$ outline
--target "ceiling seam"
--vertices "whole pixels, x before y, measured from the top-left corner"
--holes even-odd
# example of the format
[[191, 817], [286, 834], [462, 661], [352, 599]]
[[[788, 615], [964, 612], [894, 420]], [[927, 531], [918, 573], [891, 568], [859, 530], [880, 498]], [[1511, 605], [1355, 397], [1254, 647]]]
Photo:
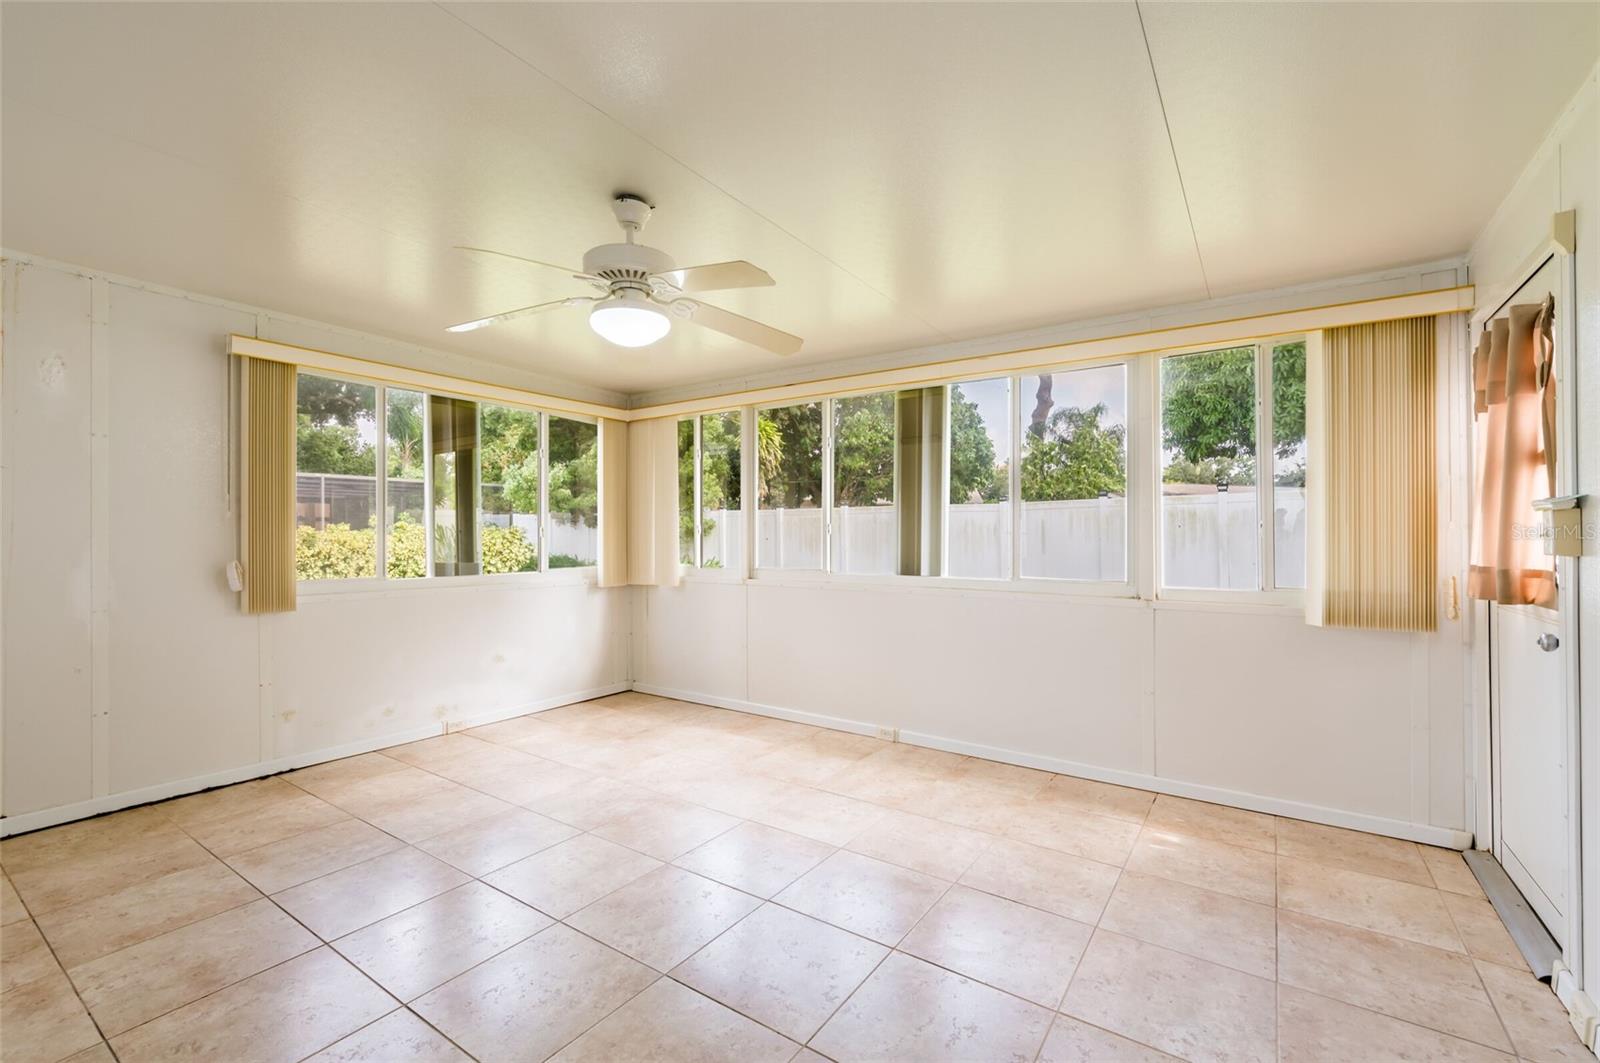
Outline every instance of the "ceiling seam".
[[908, 314], [930, 331], [948, 342], [954, 338], [896, 299], [869, 282], [775, 220], [742, 199], [700, 171], [533, 63], [516, 51], [454, 12], [442, 2], [435, 0], [435, 7], [562, 91], [636, 138], [690, 174], [754, 215], [872, 292], [893, 307]]
[[1210, 285], [1186, 188], [1158, 75], [1148, 34], [1143, 16], [1140, 0], [1134, 0], [1134, 6], [1146, 52], [1153, 83], [1179, 185], [1200, 272], [1207, 299], [1214, 298]]

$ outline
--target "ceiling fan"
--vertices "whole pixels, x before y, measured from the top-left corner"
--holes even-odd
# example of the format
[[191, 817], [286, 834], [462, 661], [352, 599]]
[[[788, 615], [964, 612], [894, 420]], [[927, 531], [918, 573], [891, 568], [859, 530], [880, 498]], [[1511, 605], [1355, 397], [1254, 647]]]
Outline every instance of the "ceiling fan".
[[590, 305], [589, 322], [594, 332], [615, 345], [633, 348], [648, 346], [667, 335], [675, 318], [705, 327], [781, 355], [795, 354], [802, 346], [801, 338], [690, 297], [689, 293], [774, 285], [771, 275], [744, 260], [681, 268], [663, 251], [634, 242], [653, 212], [652, 206], [639, 196], [623, 192], [613, 199], [612, 210], [625, 235], [625, 242], [597, 246], [585, 253], [580, 271], [485, 248], [461, 247], [457, 249], [557, 269], [593, 286], [601, 294], [570, 297], [519, 308], [450, 326], [448, 332], [468, 332], [497, 323], [558, 308]]

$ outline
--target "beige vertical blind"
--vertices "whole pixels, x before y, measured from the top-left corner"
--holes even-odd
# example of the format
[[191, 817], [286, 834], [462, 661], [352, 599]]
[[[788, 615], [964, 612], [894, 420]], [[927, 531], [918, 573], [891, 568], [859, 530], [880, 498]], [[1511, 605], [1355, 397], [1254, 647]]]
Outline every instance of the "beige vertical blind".
[[1308, 479], [1309, 505], [1307, 621], [1316, 625], [1429, 632], [1437, 627], [1436, 392], [1436, 319], [1430, 316], [1323, 330], [1308, 346]]
[[599, 503], [601, 543], [598, 564], [598, 584], [602, 587], [626, 586], [629, 582], [628, 505], [629, 482], [628, 477], [628, 423], [607, 418], [601, 420], [599, 426]]
[[677, 418], [667, 417], [634, 422], [628, 428], [628, 499], [627, 504], [628, 580], [632, 585], [677, 586], [680, 581], [678, 490]]
[[296, 366], [247, 356], [242, 358], [241, 429], [243, 448], [241, 555], [243, 570], [242, 610], [247, 613], [287, 612], [296, 609], [295, 532], [295, 462]]
[[1553, 298], [1540, 303], [1511, 306], [1507, 315], [1491, 321], [1474, 354], [1475, 437], [1478, 479], [1473, 518], [1473, 556], [1468, 586], [1470, 596], [1503, 604], [1556, 606], [1555, 573], [1536, 533], [1538, 522], [1532, 503], [1536, 497], [1555, 494], [1556, 472], [1554, 349], [1552, 340]]

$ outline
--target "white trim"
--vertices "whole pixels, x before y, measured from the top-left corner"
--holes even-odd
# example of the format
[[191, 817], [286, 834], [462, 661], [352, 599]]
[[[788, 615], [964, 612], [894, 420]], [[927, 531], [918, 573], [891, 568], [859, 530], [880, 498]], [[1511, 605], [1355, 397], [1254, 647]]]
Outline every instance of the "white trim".
[[556, 696], [460, 720], [404, 730], [377, 737], [273, 759], [42, 810], [0, 818], [0, 837], [8, 837], [128, 808], [255, 779], [470, 728], [626, 691], [630, 685], [625, 681], [578, 692]]
[[1186, 326], [1330, 305], [1433, 290], [1447, 273], [1452, 284], [1465, 265], [1464, 254], [1442, 259], [1216, 298], [1065, 321], [1049, 326], [800, 365], [781, 365], [695, 384], [671, 385], [632, 394], [629, 405], [633, 409], [692, 401], [733, 390], [778, 387], [858, 373], [945, 362], [1016, 348], [1055, 346], [1148, 328]]
[[[920, 733], [900, 730], [898, 742], [1166, 794], [1191, 798], [1213, 803], [1460, 850], [1471, 847], [1472, 837], [1468, 832], [1369, 815], [1134, 772], [1106, 768]], [[746, 701], [635, 682], [633, 690], [647, 694], [876, 737], [879, 730], [877, 725]]]
[[1594, 1001], [1578, 983], [1577, 977], [1564, 961], [1557, 960], [1553, 967], [1550, 987], [1568, 1013], [1569, 1020], [1577, 1036], [1591, 1052], [1595, 1051], [1600, 1013]]
[[683, 691], [635, 681], [632, 687], [634, 691], [645, 694], [811, 725], [844, 732], [876, 737], [879, 729], [877, 725], [814, 713], [762, 704], [741, 699]]
[[1468, 285], [1191, 324], [1019, 348], [897, 368], [853, 373], [784, 385], [725, 392], [701, 398], [636, 407], [625, 412], [628, 420], [695, 414], [732, 405], [783, 406], [830, 398], [1005, 375], [1024, 375], [1041, 370], [1077, 367], [1083, 363], [1116, 360], [1147, 354], [1214, 349], [1345, 325], [1469, 311], [1474, 304], [1473, 288]]

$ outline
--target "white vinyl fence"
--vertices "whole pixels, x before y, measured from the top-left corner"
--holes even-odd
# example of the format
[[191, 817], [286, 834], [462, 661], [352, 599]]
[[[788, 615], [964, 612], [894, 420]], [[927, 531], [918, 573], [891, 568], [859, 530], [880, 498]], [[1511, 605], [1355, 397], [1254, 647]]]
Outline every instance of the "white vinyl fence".
[[[1257, 586], [1256, 491], [1248, 486], [1228, 491], [1162, 496], [1164, 566], [1166, 585], [1250, 590]], [[1127, 575], [1127, 518], [1124, 498], [1023, 503], [1021, 521], [1023, 576], [1065, 579], [1122, 581]], [[953, 505], [949, 507], [948, 570], [953, 577], [1002, 578], [1009, 563], [1012, 526], [1009, 503]], [[860, 574], [895, 572], [898, 542], [894, 507], [841, 507], [835, 511], [833, 571]], [[822, 517], [820, 509], [761, 510], [757, 517], [757, 559], [763, 568], [821, 569]], [[1273, 493], [1278, 585], [1297, 586], [1304, 584], [1304, 489], [1279, 487]], [[715, 527], [704, 536], [707, 558], [738, 556], [727, 552], [743, 530], [739, 511], [707, 511]]]
[[[1252, 589], [1257, 586], [1256, 489], [1236, 486], [1226, 492], [1162, 495], [1164, 582], [1173, 587]], [[1127, 519], [1125, 499], [1109, 498], [1021, 504], [1021, 567], [1025, 577], [1117, 581], [1127, 578]], [[1011, 553], [1011, 504], [956, 504], [949, 507], [948, 572], [954, 577], [1003, 578]], [[839, 507], [835, 512], [833, 572], [886, 575], [897, 570], [898, 534], [893, 506]], [[757, 560], [761, 567], [821, 570], [823, 542], [821, 509], [761, 510], [757, 516]], [[365, 528], [376, 509], [376, 485], [373, 477], [301, 474], [296, 478], [300, 523], [321, 527], [338, 521]], [[1276, 581], [1280, 587], [1304, 585], [1304, 489], [1279, 487], [1270, 493], [1276, 537]], [[736, 510], [707, 510], [703, 546], [706, 563], [739, 566], [744, 514]], [[599, 549], [597, 528], [555, 517], [551, 523], [549, 552], [593, 563]], [[390, 479], [388, 500], [392, 509], [422, 511], [422, 483]], [[521, 527], [531, 543], [537, 539], [537, 518], [530, 515], [483, 514], [484, 522]]]

